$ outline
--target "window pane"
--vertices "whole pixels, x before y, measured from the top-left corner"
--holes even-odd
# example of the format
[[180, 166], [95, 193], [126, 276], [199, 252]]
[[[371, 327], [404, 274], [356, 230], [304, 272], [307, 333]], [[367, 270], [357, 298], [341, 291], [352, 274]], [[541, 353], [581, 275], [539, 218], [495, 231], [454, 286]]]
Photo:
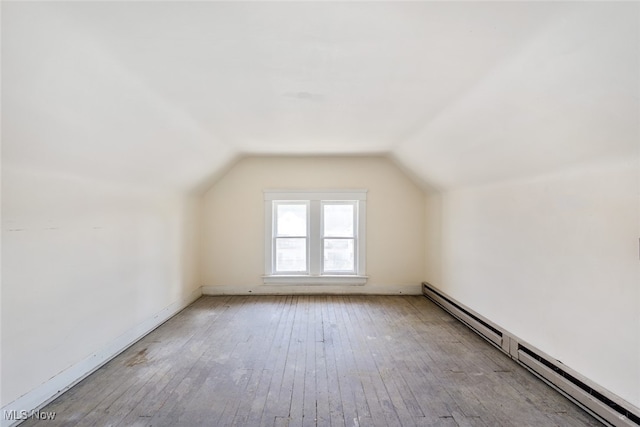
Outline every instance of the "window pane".
[[354, 272], [354, 239], [324, 239], [324, 271], [345, 272]]
[[323, 204], [324, 232], [324, 237], [354, 237], [354, 205], [350, 204]]
[[306, 243], [306, 238], [276, 238], [276, 265], [275, 267], [277, 272], [304, 272], [307, 270]]
[[276, 236], [307, 236], [307, 204], [277, 204], [276, 221], [277, 227]]

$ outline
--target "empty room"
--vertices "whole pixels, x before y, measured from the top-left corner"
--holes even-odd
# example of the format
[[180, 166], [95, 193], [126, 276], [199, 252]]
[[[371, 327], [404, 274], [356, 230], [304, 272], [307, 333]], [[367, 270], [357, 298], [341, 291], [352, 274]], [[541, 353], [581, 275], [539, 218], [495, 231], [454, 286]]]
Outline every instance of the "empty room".
[[3, 426], [640, 426], [640, 2], [414, 2], [1, 1], [1, 302], [0, 395]]

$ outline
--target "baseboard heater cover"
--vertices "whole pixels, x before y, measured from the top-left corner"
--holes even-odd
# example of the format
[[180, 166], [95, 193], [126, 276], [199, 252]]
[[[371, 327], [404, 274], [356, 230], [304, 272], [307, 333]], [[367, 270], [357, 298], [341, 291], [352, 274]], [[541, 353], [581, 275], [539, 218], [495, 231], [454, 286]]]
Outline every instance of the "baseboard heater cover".
[[471, 310], [447, 296], [440, 291], [432, 287], [426, 283], [423, 283], [423, 294], [446, 311], [475, 331], [482, 337], [495, 346], [508, 353], [510, 344], [505, 332], [488, 320], [472, 312]]
[[532, 346], [458, 302], [426, 282], [423, 282], [422, 289], [424, 295], [496, 347], [565, 396], [606, 424], [617, 427], [640, 427], [640, 409], [598, 386], [553, 358]]

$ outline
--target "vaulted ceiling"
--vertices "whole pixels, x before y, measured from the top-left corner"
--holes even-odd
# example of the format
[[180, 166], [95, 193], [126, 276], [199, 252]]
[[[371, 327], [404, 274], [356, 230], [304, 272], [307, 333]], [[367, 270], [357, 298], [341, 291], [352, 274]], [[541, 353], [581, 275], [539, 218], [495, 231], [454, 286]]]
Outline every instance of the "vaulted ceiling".
[[2, 2], [2, 82], [3, 162], [19, 166], [58, 170], [89, 177], [181, 190], [195, 189], [208, 182], [241, 155], [388, 155], [427, 185], [445, 189], [550, 172], [575, 164], [606, 158], [637, 156], [640, 136], [640, 3], [468, 2]]

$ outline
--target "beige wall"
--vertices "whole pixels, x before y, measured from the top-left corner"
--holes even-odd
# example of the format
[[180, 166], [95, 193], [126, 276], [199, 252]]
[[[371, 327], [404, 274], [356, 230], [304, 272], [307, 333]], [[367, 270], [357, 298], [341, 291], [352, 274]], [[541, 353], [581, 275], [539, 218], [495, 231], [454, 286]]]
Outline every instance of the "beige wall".
[[[419, 292], [419, 285], [423, 279], [425, 194], [386, 157], [249, 157], [241, 160], [205, 194], [203, 208], [204, 235], [201, 265], [205, 293], [235, 292], [277, 292], [288, 293], [298, 291], [310, 292], [317, 291], [382, 292]], [[368, 188], [367, 213], [367, 273], [370, 277], [368, 283], [361, 287], [278, 287], [261, 285], [264, 272], [264, 211], [263, 190], [275, 188], [298, 189], [310, 188], [336, 189], [345, 188]]]
[[464, 304], [619, 396], [640, 407], [640, 265], [638, 261], [639, 211], [638, 200], [640, 176], [637, 157], [622, 160], [583, 166], [557, 173], [530, 179], [449, 191], [429, 198], [428, 210], [441, 211], [440, 225], [436, 214], [427, 216], [432, 237], [441, 233], [442, 247], [427, 253], [427, 280]]
[[199, 295], [199, 280], [197, 276], [198, 200], [175, 195], [133, 189], [129, 186], [115, 185], [56, 173], [12, 167], [4, 164], [2, 173], [2, 407], [17, 402], [11, 409], [30, 409], [76, 380], [160, 322], [162, 315], [168, 315]]

